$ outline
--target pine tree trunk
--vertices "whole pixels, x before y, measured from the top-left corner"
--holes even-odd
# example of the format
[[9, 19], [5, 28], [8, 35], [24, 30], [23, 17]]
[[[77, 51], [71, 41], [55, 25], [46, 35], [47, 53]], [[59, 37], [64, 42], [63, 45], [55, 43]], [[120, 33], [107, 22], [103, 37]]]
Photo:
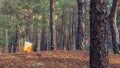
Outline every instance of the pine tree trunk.
[[45, 18], [46, 18], [43, 12], [42, 13], [42, 21], [45, 25], [42, 26], [41, 36], [40, 49], [42, 51], [48, 50], [47, 49], [47, 38], [46, 40], [47, 37], [47, 33], [46, 35], [47, 31], [46, 33], [47, 26], [46, 28], [46, 22]]
[[44, 35], [45, 31], [43, 27], [42, 29], [42, 30], [41, 34], [42, 32], [41, 37], [41, 42], [40, 45], [41, 43], [40, 48], [41, 51], [45, 51], [45, 40], [44, 42], [45, 36]]
[[[65, 31], [64, 28], [65, 24], [64, 26], [64, 22], [63, 18], [61, 18], [60, 27], [60, 50], [64, 50], [65, 45], [64, 47], [65, 43], [63, 42], [65, 42], [64, 31]], [[63, 16], [65, 12], [64, 11], [63, 9], [62, 11], [62, 16]]]
[[13, 33], [10, 33], [9, 36], [9, 40], [8, 49], [8, 53], [12, 53], [12, 49], [13, 41], [13, 36], [12, 38], [13, 34], [12, 36]]
[[55, 6], [54, 8], [55, 2], [55, 0], [50, 0], [50, 26], [51, 38], [51, 46], [50, 50], [56, 50], [56, 35], [55, 22], [54, 18], [55, 12], [54, 13], [55, 9]]
[[[26, 40], [30, 42], [32, 41], [31, 36], [32, 36], [31, 33], [31, 20], [32, 20], [30, 15], [31, 13], [29, 6], [27, 9], [27, 13], [28, 15], [26, 17], [26, 38], [27, 36]], [[31, 4], [30, 0], [29, 0], [26, 2], [30, 5]]]
[[91, 0], [90, 3], [90, 68], [108, 68], [108, 44], [107, 46], [108, 38], [108, 27], [107, 29], [108, 25], [107, 19], [108, 17], [108, 6], [107, 8], [108, 4], [108, 0]]
[[16, 27], [15, 35], [13, 37], [13, 52], [14, 54], [17, 50], [18, 42], [18, 26], [16, 24], [15, 29]]
[[38, 32], [38, 29], [37, 31], [38, 25], [37, 20], [38, 22], [37, 18], [39, 17], [35, 16], [35, 24], [33, 26], [33, 40], [34, 38], [33, 42], [34, 40], [33, 51], [36, 52], [37, 51], [38, 45], [38, 34], [37, 36]]
[[[8, 29], [5, 29], [5, 45], [8, 46]], [[5, 48], [5, 50], [6, 50], [6, 49]]]
[[47, 43], [45, 37], [46, 39], [46, 30], [44, 26], [42, 29], [42, 30], [41, 34], [42, 32], [41, 37], [41, 43], [40, 50], [43, 51], [47, 50]]
[[76, 43], [76, 48], [77, 50], [81, 50], [85, 49], [85, 45], [84, 41], [85, 37], [85, 30], [86, 16], [86, 0], [77, 0], [78, 6], [78, 22], [77, 26], [78, 24], [77, 29]]
[[56, 46], [57, 44], [56, 49], [59, 50], [61, 49], [61, 36], [60, 27], [58, 27], [59, 29], [60, 30], [56, 31]]
[[74, 44], [75, 46], [74, 41], [74, 20], [75, 16], [74, 18], [75, 14], [73, 10], [76, 8], [71, 8], [71, 10], [70, 14], [72, 14], [72, 16], [70, 18], [70, 45], [71, 43], [70, 47], [71, 45], [71, 50], [74, 50]]
[[110, 25], [111, 32], [112, 38], [113, 50], [115, 54], [120, 53], [119, 51], [120, 43], [119, 37], [119, 33], [116, 21], [118, 8], [119, 2], [119, 0], [113, 0], [113, 2], [111, 10], [108, 21], [109, 21]]
[[34, 43], [33, 48], [33, 52], [36, 52], [37, 50], [38, 45], [36, 44], [38, 44], [38, 40], [37, 31], [37, 26], [35, 26], [33, 36], [34, 41], [33, 39]]

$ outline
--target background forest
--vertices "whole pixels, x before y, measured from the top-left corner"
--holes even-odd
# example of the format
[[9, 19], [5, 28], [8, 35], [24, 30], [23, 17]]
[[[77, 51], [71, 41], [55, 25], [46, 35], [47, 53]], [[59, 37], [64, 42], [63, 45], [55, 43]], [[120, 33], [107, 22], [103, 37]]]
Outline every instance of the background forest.
[[[120, 0], [0, 0], [0, 68], [57, 68], [110, 68], [119, 68], [120, 66], [120, 32]], [[32, 42], [32, 47], [30, 47], [30, 46]], [[28, 44], [28, 47], [24, 46]]]
[[[49, 50], [50, 50], [51, 45], [50, 24], [50, 1], [48, 0], [0, 0], [0, 48], [1, 52], [10, 52], [8, 53], [15, 52], [20, 52], [23, 46], [25, 41], [28, 41], [33, 43], [33, 51], [42, 50], [42, 51]], [[77, 27], [78, 23], [77, 22], [77, 14], [78, 16], [77, 9], [77, 1], [75, 0], [56, 0], [55, 3], [54, 18], [55, 22], [56, 44], [56, 49], [59, 50], [76, 50], [76, 46], [75, 48], [76, 43]], [[89, 5], [90, 1], [88, 0], [86, 0], [86, 4], [85, 9], [86, 10], [85, 17], [84, 30], [85, 31], [83, 35], [82, 35], [84, 38], [83, 42], [85, 46], [84, 47], [85, 50], [89, 50], [89, 46], [90, 44], [89, 40], [90, 30], [89, 9]], [[118, 29], [120, 29], [120, 8], [118, 11], [118, 15], [117, 19]], [[112, 4], [112, 0], [110, 0], [109, 3], [109, 8], [110, 8]], [[111, 48], [111, 47], [112, 46], [108, 47]]]

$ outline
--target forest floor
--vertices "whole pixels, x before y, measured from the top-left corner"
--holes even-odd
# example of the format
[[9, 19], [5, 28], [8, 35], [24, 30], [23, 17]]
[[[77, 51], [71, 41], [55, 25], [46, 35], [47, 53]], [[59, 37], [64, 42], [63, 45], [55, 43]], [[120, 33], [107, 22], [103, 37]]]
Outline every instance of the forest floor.
[[[7, 54], [2, 54], [1, 52], [0, 57], [0, 68], [89, 68], [89, 53], [85, 51], [42, 51], [44, 52], [27, 53], [23, 53]], [[120, 55], [118, 55], [110, 54], [109, 57], [109, 68], [120, 68]]]

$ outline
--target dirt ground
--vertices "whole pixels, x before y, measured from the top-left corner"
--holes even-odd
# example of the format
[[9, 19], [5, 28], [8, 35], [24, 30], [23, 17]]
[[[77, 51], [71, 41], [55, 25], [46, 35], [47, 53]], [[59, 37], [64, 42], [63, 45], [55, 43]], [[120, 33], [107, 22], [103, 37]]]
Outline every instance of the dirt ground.
[[[0, 68], [89, 68], [89, 53], [85, 51], [43, 51], [45, 52], [28, 53], [24, 53], [8, 54], [0, 54]], [[116, 55], [110, 54], [109, 59], [109, 68], [120, 68], [120, 55]]]

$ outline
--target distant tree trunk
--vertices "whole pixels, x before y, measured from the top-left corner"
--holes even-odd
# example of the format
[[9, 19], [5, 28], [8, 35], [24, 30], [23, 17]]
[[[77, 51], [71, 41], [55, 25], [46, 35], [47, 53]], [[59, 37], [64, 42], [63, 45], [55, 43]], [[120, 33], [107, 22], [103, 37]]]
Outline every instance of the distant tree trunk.
[[56, 50], [56, 33], [55, 22], [54, 18], [55, 12], [54, 13], [55, 7], [54, 8], [55, 2], [55, 0], [50, 0], [50, 26], [51, 38], [51, 46], [50, 50]]
[[8, 46], [8, 29], [5, 29], [5, 45]]
[[27, 36], [26, 41], [30, 41], [31, 43], [31, 35], [30, 26], [29, 22], [26, 23], [28, 23], [26, 27], [26, 38]]
[[41, 46], [40, 47], [41, 51], [43, 51], [47, 50], [47, 46], [46, 37], [46, 28], [44, 27], [43, 26], [42, 30], [41, 34], [42, 32], [41, 37]]
[[74, 50], [74, 22], [75, 14], [73, 10], [75, 10], [75, 8], [71, 8], [71, 10], [70, 14], [72, 14], [70, 18], [70, 42], [71, 46], [70, 44], [71, 50]]
[[32, 51], [36, 52], [38, 47], [38, 36], [36, 32], [35, 34], [35, 43], [34, 50]]
[[[56, 46], [57, 44], [56, 49], [59, 50], [61, 49], [61, 40], [62, 42], [61, 34], [61, 30], [60, 32], [61, 28], [59, 26], [58, 29], [56, 32]], [[59, 23], [59, 25], [60, 25], [60, 24]]]
[[113, 0], [113, 2], [111, 10], [109, 17], [109, 20], [108, 18], [110, 25], [112, 38], [113, 50], [115, 54], [120, 53], [119, 51], [120, 43], [119, 37], [119, 33], [116, 21], [118, 8], [119, 2], [119, 0]]
[[5, 42], [4, 46], [2, 46], [3, 53], [7, 52], [6, 51], [6, 46], [8, 46], [8, 42], [7, 44], [8, 38], [8, 31], [9, 30], [5, 29], [2, 31], [4, 32], [4, 36]]
[[[64, 35], [65, 28], [64, 29], [65, 25], [64, 25], [64, 20], [63, 20], [63, 17], [65, 13], [64, 9], [62, 10], [61, 20], [59, 26], [60, 26], [60, 50], [64, 50], [64, 47], [65, 47], [65, 35]], [[64, 7], [63, 7], [64, 8]]]
[[47, 36], [46, 31], [47, 27], [46, 26], [46, 22], [45, 18], [46, 18], [43, 12], [42, 15], [42, 21], [45, 25], [42, 26], [41, 36], [41, 40], [40, 45], [41, 43], [40, 48], [40, 50], [43, 51], [47, 50], [47, 38], [46, 40]]
[[37, 50], [38, 45], [38, 41], [37, 28], [37, 23], [36, 26], [35, 25], [33, 29], [34, 29], [33, 33], [34, 31], [33, 38], [34, 39], [33, 42], [34, 40], [33, 51], [36, 52]]
[[[71, 7], [69, 8], [69, 26], [68, 27], [69, 30], [68, 30], [68, 34], [67, 35], [68, 35], [68, 39], [67, 39], [67, 47], [66, 48], [67, 50], [72, 50], [72, 47], [73, 47], [73, 19], [74, 19], [74, 15], [73, 14], [74, 14], [72, 10], [74, 9]], [[72, 14], [72, 15], [71, 15]]]
[[13, 43], [12, 40], [13, 42], [12, 32], [9, 36], [9, 40], [8, 49], [8, 53], [12, 53], [12, 47]]
[[85, 49], [85, 45], [84, 41], [85, 37], [85, 30], [86, 16], [86, 0], [77, 0], [78, 6], [78, 19], [77, 30], [76, 41], [75, 45], [76, 43], [76, 48], [77, 50], [81, 50]]
[[17, 50], [16, 51], [18, 44], [18, 26], [16, 24], [15, 29], [16, 29], [15, 34], [13, 37], [13, 52], [14, 54]]
[[[33, 51], [36, 52], [38, 47], [38, 29], [37, 31], [38, 27], [38, 21], [37, 23], [38, 19], [37, 21], [38, 17], [39, 16], [35, 16], [35, 19], [33, 27], [33, 43], [34, 41], [33, 47]], [[36, 15], [37, 15], [37, 14], [36, 13]]]
[[41, 34], [42, 32], [41, 36], [41, 40], [40, 45], [41, 43], [40, 48], [40, 50], [43, 51], [45, 51], [45, 39], [44, 41], [45, 37], [44, 34], [45, 36], [45, 30], [46, 29], [42, 28], [42, 30]]
[[107, 29], [108, 25], [107, 19], [108, 17], [108, 0], [90, 0], [90, 68], [108, 68], [108, 44], [107, 46], [108, 38], [108, 27]]
[[65, 44], [65, 33], [64, 35], [65, 30], [65, 26], [63, 20], [62, 23], [62, 30], [61, 39], [62, 37], [61, 44], [61, 50], [64, 50]]
[[[31, 19], [32, 21], [30, 14], [31, 16], [31, 12], [30, 7], [27, 8], [27, 11], [26, 22], [27, 20], [26, 25], [26, 33], [27, 39], [26, 40], [31, 42], [32, 41], [31, 36]], [[27, 0], [27, 2], [30, 6], [31, 3], [30, 0]]]

